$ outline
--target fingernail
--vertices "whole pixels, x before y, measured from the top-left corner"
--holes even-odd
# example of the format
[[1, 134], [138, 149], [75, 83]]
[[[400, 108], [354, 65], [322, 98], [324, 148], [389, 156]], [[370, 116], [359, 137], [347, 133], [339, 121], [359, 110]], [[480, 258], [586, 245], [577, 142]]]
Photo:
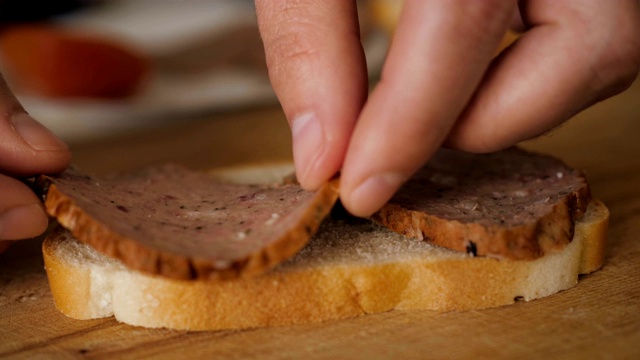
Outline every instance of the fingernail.
[[315, 168], [324, 147], [324, 135], [322, 127], [315, 113], [311, 112], [300, 115], [293, 120], [291, 128], [293, 139], [294, 160], [298, 178], [302, 183], [308, 186], [314, 187], [313, 174], [313, 169]]
[[31, 204], [8, 209], [0, 214], [0, 240], [17, 240], [35, 237], [41, 234], [46, 230], [48, 223], [48, 219], [41, 206], [36, 204]]
[[383, 174], [375, 175], [368, 178], [355, 188], [348, 196], [349, 209], [354, 215], [364, 217], [369, 216], [382, 207], [408, 178], [400, 173], [385, 173]]
[[64, 150], [68, 149], [68, 146], [58, 138], [48, 129], [41, 124], [26, 113], [20, 112], [13, 115], [12, 120], [15, 129], [19, 136], [23, 139], [35, 150]]

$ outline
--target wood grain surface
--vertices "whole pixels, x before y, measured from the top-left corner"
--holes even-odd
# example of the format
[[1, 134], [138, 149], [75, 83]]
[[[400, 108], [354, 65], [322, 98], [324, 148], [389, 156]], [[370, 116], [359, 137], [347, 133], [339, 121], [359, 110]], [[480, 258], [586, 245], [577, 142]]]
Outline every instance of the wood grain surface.
[[[582, 278], [577, 287], [540, 300], [480, 311], [440, 313], [428, 311], [397, 311], [326, 323], [236, 331], [198, 332], [142, 329], [120, 324], [111, 318], [88, 321], [71, 320], [55, 310], [49, 291], [40, 252], [40, 239], [19, 242], [0, 257], [0, 358], [89, 358], [102, 359], [155, 357], [164, 358], [206, 358], [315, 359], [460, 358], [489, 359], [511, 358], [625, 359], [640, 358], [640, 211], [640, 83], [636, 82], [629, 91], [594, 107], [548, 135], [527, 143], [526, 147], [560, 156], [572, 165], [585, 169], [595, 194], [609, 206], [612, 214], [606, 263], [602, 270]], [[202, 168], [239, 162], [275, 160], [290, 157], [288, 130], [279, 109], [267, 108], [215, 117], [146, 133], [136, 133], [86, 144], [72, 144], [76, 165], [93, 172], [110, 172], [168, 160]]]

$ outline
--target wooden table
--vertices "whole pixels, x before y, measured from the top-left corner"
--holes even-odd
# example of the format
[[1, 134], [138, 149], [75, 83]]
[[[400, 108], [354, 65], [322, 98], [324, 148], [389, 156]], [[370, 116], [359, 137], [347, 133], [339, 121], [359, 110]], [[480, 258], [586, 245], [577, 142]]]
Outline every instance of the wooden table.
[[[83, 357], [105, 359], [156, 356], [164, 358], [220, 357], [283, 358], [528, 358], [640, 358], [640, 81], [627, 92], [598, 105], [546, 136], [524, 146], [560, 156], [572, 165], [586, 169], [595, 194], [609, 206], [612, 213], [606, 266], [600, 271], [583, 277], [576, 288], [536, 301], [480, 311], [441, 313], [426, 311], [395, 311], [328, 323], [238, 331], [198, 332], [141, 329], [121, 324], [110, 318], [90, 321], [78, 321], [67, 318], [55, 310], [47, 284], [39, 247], [41, 239], [19, 242], [0, 258], [0, 356], [19, 358], [45, 357], [66, 358]], [[130, 134], [85, 144], [72, 144], [76, 163], [86, 170], [101, 173], [170, 160], [201, 168], [246, 161], [267, 161], [290, 157], [289, 133], [280, 110], [265, 108], [196, 121], [145, 133]]]

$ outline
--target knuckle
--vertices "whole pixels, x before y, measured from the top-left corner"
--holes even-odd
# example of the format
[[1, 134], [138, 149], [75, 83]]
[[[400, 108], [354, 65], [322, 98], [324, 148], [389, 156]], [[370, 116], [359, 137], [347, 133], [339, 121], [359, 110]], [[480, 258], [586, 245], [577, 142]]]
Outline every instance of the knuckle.
[[[462, 1], [434, 2], [431, 6], [435, 8], [440, 6], [448, 12], [454, 14], [453, 18], [464, 18], [470, 23], [476, 23], [485, 24], [499, 17], [510, 18], [513, 9], [516, 7], [517, 1], [513, 0], [485, 0], [483, 1]], [[412, 1], [407, 1], [407, 7], [411, 7], [412, 3], [418, 3], [424, 0], [414, 0]], [[459, 24], [463, 26], [466, 24]]]
[[307, 42], [301, 32], [291, 32], [280, 36], [271, 43], [271, 49], [267, 53], [267, 66], [269, 74], [272, 79], [286, 79], [289, 81], [304, 78], [310, 73], [312, 68], [311, 64], [319, 50]]
[[307, 26], [299, 24], [291, 24], [287, 31], [283, 31], [271, 40], [269, 52], [271, 53], [268, 60], [270, 64], [276, 66], [284, 63], [297, 62], [307, 60], [313, 57], [317, 50], [308, 40], [308, 34], [310, 31]]
[[489, 1], [482, 1], [465, 3], [465, 6], [460, 8], [464, 13], [468, 23], [480, 24], [482, 32], [497, 32], [500, 36], [504, 33], [506, 26], [511, 19], [513, 12], [516, 7], [516, 1], [492, 0]]
[[[640, 70], [640, 56], [637, 50], [632, 50], [628, 48], [628, 42], [624, 42], [624, 45], [614, 43], [610, 45], [606, 55], [602, 56], [594, 68], [596, 86], [599, 90], [612, 95], [621, 92], [630, 86], [636, 79]], [[635, 47], [640, 49], [640, 43]]]
[[594, 88], [604, 94], [604, 97], [612, 96], [627, 89], [636, 79], [640, 70], [640, 16], [637, 14], [627, 14], [620, 17], [618, 22], [606, 34], [606, 36], [600, 37], [598, 41], [602, 44], [592, 64], [592, 70], [594, 77]]

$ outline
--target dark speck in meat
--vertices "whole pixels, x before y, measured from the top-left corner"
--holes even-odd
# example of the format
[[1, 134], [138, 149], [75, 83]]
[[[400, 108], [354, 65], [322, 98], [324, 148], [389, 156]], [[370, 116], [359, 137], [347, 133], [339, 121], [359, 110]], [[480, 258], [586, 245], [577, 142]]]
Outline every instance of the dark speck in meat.
[[468, 243], [466, 247], [466, 251], [469, 255], [470, 254], [475, 257], [477, 256], [477, 251], [476, 244], [472, 241], [468, 241]]

